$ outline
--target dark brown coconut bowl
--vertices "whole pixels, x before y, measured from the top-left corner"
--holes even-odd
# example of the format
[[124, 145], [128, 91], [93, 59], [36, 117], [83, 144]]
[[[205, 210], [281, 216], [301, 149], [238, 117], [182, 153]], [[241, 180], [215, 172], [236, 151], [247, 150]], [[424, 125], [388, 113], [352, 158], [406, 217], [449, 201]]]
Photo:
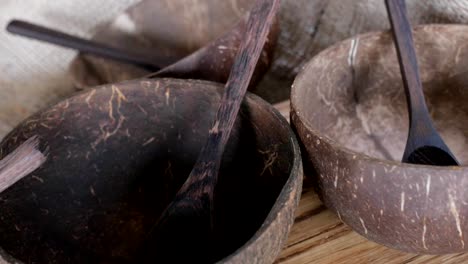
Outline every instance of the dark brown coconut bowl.
[[[151, 79], [98, 87], [70, 98], [27, 119], [5, 138], [1, 145], [2, 154], [8, 153], [31, 135], [38, 135], [41, 141], [41, 149], [48, 151], [48, 159], [42, 167], [0, 194], [0, 245], [7, 254], [20, 261], [28, 263], [138, 263], [146, 257], [138, 255], [145, 242], [146, 236], [189, 173], [206, 138], [219, 102], [222, 89], [220, 85], [202, 81], [167, 79]], [[269, 263], [274, 260], [284, 243], [292, 223], [302, 186], [302, 170], [298, 145], [288, 123], [273, 107], [254, 95], [247, 95], [225, 154], [216, 193], [214, 218], [217, 237], [217, 247], [208, 249], [203, 263], [219, 261], [225, 263]], [[181, 249], [175, 258], [187, 253]], [[12, 258], [3, 256], [13, 263]]]
[[[340, 219], [366, 238], [393, 248], [410, 252], [432, 254], [463, 252], [468, 249], [468, 168], [463, 165], [459, 167], [444, 167], [404, 164], [400, 162], [406, 142], [408, 130], [408, 116], [402, 81], [392, 38], [388, 31], [357, 36], [335, 45], [313, 58], [296, 79], [292, 91], [292, 120], [305, 150], [305, 167], [315, 170], [320, 194], [325, 204], [337, 214]], [[468, 26], [431, 25], [418, 27], [414, 31], [414, 37], [425, 95], [437, 129], [462, 164], [467, 164], [468, 98]]]

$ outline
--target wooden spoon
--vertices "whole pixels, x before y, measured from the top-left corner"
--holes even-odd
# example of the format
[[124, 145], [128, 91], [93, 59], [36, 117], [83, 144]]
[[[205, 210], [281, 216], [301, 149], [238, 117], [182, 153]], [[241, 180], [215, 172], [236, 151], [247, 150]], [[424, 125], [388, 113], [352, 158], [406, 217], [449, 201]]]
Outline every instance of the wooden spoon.
[[226, 84], [222, 99], [212, 128], [209, 132], [208, 138], [188, 178], [176, 195], [174, 200], [166, 209], [150, 234], [151, 246], [146, 253], [159, 255], [156, 259], [184, 260], [194, 260], [201, 256], [206, 256], [213, 242], [213, 203], [214, 191], [218, 177], [218, 173], [224, 150], [238, 113], [241, 104], [266, 40], [268, 32], [273, 21], [275, 14], [279, 7], [279, 0], [258, 0], [250, 13], [247, 25], [247, 30], [235, 59], [229, 78]]
[[[237, 52], [243, 37], [247, 29], [246, 19], [241, 19], [232, 30], [228, 32], [221, 37], [209, 43], [195, 52], [157, 72], [147, 75], [146, 78], [165, 77], [201, 79], [224, 83], [228, 80]], [[252, 84], [255, 84], [268, 68], [271, 62], [274, 48], [279, 30], [278, 24], [275, 18], [271, 25], [264, 50], [261, 54], [261, 58], [257, 64], [256, 69], [252, 78]]]
[[39, 141], [37, 137], [33, 136], [27, 140], [1, 160], [0, 161], [0, 193], [7, 189], [21, 179], [37, 169], [46, 161], [46, 154], [38, 150]]
[[35, 24], [20, 20], [13, 20], [7, 24], [6, 28], [8, 32], [34, 39], [43, 41], [64, 47], [74, 49], [84, 53], [92, 54], [98, 56], [136, 65], [149, 70], [156, 71], [162, 68], [170, 62], [167, 57], [151, 57], [147, 55], [135, 53], [123, 50], [100, 43], [74, 36], [52, 29]]
[[[167, 77], [190, 79], [199, 79], [225, 83], [229, 77], [229, 73], [243, 35], [246, 30], [246, 21], [242, 18], [230, 31], [180, 60], [175, 61], [175, 59], [162, 56], [149, 56], [119, 49], [100, 43], [84, 39], [51, 29], [20, 20], [13, 20], [7, 26], [7, 31], [23, 36], [78, 50], [79, 51], [127, 63], [133, 64], [154, 72], [144, 78]], [[265, 52], [261, 54], [262, 58], [258, 64], [252, 82], [254, 84], [259, 81], [268, 68], [271, 62], [274, 48], [279, 30], [277, 20], [275, 20], [269, 32], [267, 44], [264, 48]]]
[[405, 150], [403, 156], [402, 162], [409, 163], [448, 166], [459, 165], [456, 159], [435, 129], [426, 105], [419, 73], [415, 50], [414, 49], [411, 28], [406, 12], [405, 0], [385, 0], [395, 42], [407, 100], [410, 125], [408, 137]]

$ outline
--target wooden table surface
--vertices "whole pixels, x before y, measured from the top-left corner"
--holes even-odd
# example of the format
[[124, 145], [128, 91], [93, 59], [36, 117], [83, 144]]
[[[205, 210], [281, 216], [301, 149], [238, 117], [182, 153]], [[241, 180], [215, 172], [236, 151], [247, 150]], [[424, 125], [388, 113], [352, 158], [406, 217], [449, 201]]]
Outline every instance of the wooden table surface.
[[[410, 254], [391, 249], [372, 242], [361, 236], [339, 220], [337, 216], [323, 205], [315, 192], [309, 180], [305, 178], [301, 200], [296, 213], [296, 218], [285, 247], [275, 263], [301, 264], [306, 263], [331, 263], [335, 264], [346, 263], [409, 263], [413, 264], [420, 263], [428, 264], [439, 263], [468, 263], [468, 254], [442, 255], [438, 256]], [[274, 105], [285, 117], [289, 117], [289, 101]]]

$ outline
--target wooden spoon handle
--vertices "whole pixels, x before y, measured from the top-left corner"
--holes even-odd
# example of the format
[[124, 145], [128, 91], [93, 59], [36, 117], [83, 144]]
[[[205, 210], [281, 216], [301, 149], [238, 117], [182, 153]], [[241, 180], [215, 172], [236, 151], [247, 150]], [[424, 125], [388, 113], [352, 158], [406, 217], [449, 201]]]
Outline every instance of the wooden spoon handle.
[[195, 174], [197, 177], [189, 177], [189, 179], [182, 188], [181, 192], [192, 183], [208, 176], [215, 176], [196, 172], [207, 171], [207, 166], [211, 167], [210, 171], [217, 171], [219, 168], [221, 157], [229, 137], [240, 107], [254, 71], [256, 65], [267, 40], [267, 36], [275, 15], [280, 5], [279, 0], [257, 0], [255, 7], [251, 10], [247, 24], [247, 30], [234, 61], [218, 110], [213, 126], [209, 133], [207, 141], [200, 154], [191, 176]]
[[35, 136], [28, 139], [0, 161], [0, 193], [2, 192], [18, 181], [32, 172], [42, 165], [46, 160], [46, 155], [38, 149], [39, 139]]
[[419, 69], [415, 50], [413, 44], [413, 38], [410, 23], [406, 14], [407, 13], [406, 9], [405, 0], [385, 0], [392, 28], [393, 36], [397, 46], [397, 53], [404, 86], [408, 103], [410, 123], [415, 122], [420, 123], [430, 124], [429, 114], [425, 100], [419, 73]]
[[133, 53], [92, 41], [81, 38], [31, 23], [19, 20], [12, 20], [7, 26], [7, 31], [16, 34], [38, 40], [77, 50], [84, 53], [87, 53], [115, 60], [136, 65], [152, 71], [158, 70], [164, 66], [165, 59], [161, 58], [152, 58], [139, 54]]

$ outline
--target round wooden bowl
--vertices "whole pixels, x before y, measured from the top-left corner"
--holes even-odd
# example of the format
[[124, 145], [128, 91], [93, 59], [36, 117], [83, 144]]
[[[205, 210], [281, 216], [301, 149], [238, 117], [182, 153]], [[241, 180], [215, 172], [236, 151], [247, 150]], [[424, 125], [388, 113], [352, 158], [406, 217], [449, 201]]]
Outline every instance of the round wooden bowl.
[[468, 250], [468, 194], [468, 167], [467, 137], [468, 125], [468, 77], [466, 73], [468, 66], [468, 27], [460, 25], [429, 25], [414, 28], [414, 38], [426, 100], [438, 131], [463, 165], [459, 167], [446, 167], [405, 164], [400, 162], [406, 142], [409, 124], [405, 96], [393, 41], [390, 32], [380, 32], [360, 35], [337, 44], [322, 52], [311, 60], [295, 80], [292, 90], [292, 121], [304, 148], [304, 163], [308, 177], [313, 175], [324, 203], [337, 214], [340, 219], [366, 238], [384, 245], [404, 251], [426, 254], [438, 254], [463, 252]]
[[[49, 154], [43, 166], [0, 194], [0, 257], [9, 263], [16, 263], [14, 259], [27, 263], [137, 263], [162, 261], [157, 259], [147, 259], [138, 252], [144, 247], [151, 229], [188, 175], [206, 138], [218, 106], [223, 87], [212, 82], [170, 79], [150, 79], [97, 87], [67, 99], [27, 119], [6, 137], [0, 146], [2, 157], [30, 136], [39, 135], [41, 149]], [[286, 239], [293, 221], [302, 186], [302, 167], [298, 145], [286, 120], [271, 105], [250, 93], [245, 100], [226, 150], [215, 195], [214, 227], [217, 237], [216, 248], [204, 248], [207, 252], [201, 260], [193, 259], [183, 248], [175, 249], [173, 263], [185, 258], [198, 262], [244, 263], [249, 262], [272, 263]]]

